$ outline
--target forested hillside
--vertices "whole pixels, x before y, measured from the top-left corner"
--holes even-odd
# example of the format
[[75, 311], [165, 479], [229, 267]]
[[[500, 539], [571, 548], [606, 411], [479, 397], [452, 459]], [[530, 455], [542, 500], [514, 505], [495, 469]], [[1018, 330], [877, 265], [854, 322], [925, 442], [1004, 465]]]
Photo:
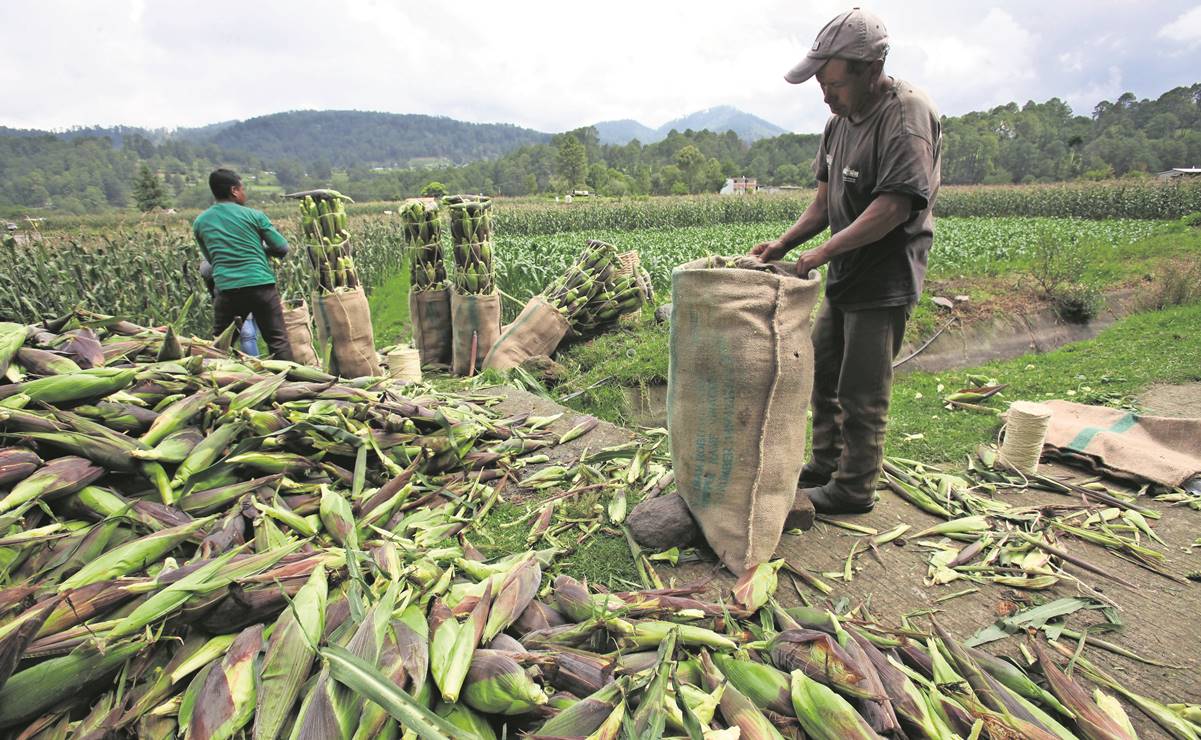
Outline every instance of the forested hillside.
[[[748, 143], [732, 132], [671, 131], [659, 142], [604, 145], [596, 128], [589, 127], [551, 137], [509, 125], [485, 126], [423, 116], [325, 111], [292, 113], [175, 132], [149, 132], [131, 128], [83, 129], [57, 134], [0, 128], [0, 212], [12, 214], [47, 209], [80, 213], [134, 205], [134, 179], [143, 166], [163, 185], [166, 203], [202, 207], [209, 199], [204, 178], [213, 167], [226, 164], [244, 172], [260, 197], [303, 186], [332, 186], [359, 199], [398, 199], [419, 193], [434, 181], [449, 191], [473, 191], [515, 196], [585, 189], [608, 195], [715, 192], [728, 176], [757, 177], [762, 184], [812, 184], [811, 165], [818, 142], [817, 134], [785, 134]], [[1130, 94], [1097, 104], [1089, 115], [1078, 115], [1059, 99], [1008, 105], [944, 120], [943, 179], [947, 184], [1022, 183], [1135, 176], [1180, 166], [1201, 166], [1201, 85], [1171, 89], [1155, 100], [1140, 100]]]

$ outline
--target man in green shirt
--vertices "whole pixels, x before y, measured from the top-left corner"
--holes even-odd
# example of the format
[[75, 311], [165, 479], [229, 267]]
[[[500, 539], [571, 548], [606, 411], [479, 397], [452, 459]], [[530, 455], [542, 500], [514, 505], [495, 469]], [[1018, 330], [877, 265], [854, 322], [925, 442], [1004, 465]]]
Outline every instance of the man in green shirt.
[[218, 335], [232, 323], [252, 315], [273, 356], [277, 359], [291, 360], [281, 301], [276, 285], [276, 277], [267, 260], [268, 256], [283, 257], [289, 252], [286, 239], [275, 229], [264, 213], [245, 206], [246, 194], [240, 177], [229, 169], [219, 169], [210, 174], [209, 183], [216, 202], [193, 221], [193, 232], [202, 253], [212, 267], [212, 276], [216, 289], [214, 297], [214, 336]]

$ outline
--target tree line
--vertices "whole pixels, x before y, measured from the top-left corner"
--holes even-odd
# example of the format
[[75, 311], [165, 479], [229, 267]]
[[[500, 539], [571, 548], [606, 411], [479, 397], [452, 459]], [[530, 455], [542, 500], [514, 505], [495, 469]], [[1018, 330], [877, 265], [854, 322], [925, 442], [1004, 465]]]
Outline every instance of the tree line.
[[[813, 185], [812, 164], [820, 138], [815, 134], [787, 134], [746, 144], [732, 132], [674, 131], [656, 144], [601, 145], [595, 128], [585, 127], [512, 149], [496, 157], [453, 166], [442, 147], [443, 164], [386, 168], [339, 155], [304, 160], [290, 155], [264, 159], [210, 141], [169, 138], [159, 141], [125, 130], [118, 145], [103, 135], [60, 136], [0, 130], [0, 210], [52, 209], [79, 213], [134, 206], [204, 207], [210, 200], [205, 178], [214, 166], [230, 166], [247, 174], [261, 195], [314, 186], [333, 187], [359, 200], [397, 200], [434, 189], [518, 196], [585, 190], [611, 196], [716, 192], [728, 177], [751, 176], [764, 185]], [[1201, 166], [1201, 85], [1172, 89], [1152, 101], [1129, 94], [1096, 104], [1090, 115], [1076, 115], [1062, 99], [1007, 105], [944, 119], [943, 182], [950, 184], [1014, 184], [1144, 176], [1170, 167]], [[357, 153], [362, 157], [378, 139], [379, 127], [368, 127]]]

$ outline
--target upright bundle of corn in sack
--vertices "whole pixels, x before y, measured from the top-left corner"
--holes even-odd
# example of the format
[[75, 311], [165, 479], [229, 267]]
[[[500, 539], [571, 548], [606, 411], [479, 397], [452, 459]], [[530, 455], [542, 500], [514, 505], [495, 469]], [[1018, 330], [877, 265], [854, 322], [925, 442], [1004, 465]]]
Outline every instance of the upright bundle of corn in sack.
[[500, 335], [501, 306], [495, 283], [491, 240], [491, 200], [483, 196], [457, 195], [444, 197], [441, 204], [448, 209], [453, 249], [452, 293], [450, 297], [452, 330], [452, 373], [461, 376], [471, 375], [484, 366], [483, 362]]
[[302, 228], [315, 280], [313, 303], [317, 309], [318, 338], [325, 349], [327, 365], [330, 371], [347, 378], [379, 375], [381, 371], [375, 347], [369, 305], [355, 269], [344, 201], [349, 199], [334, 190], [316, 190], [293, 194], [289, 197], [301, 197]]
[[410, 265], [410, 283], [409, 304], [412, 327], [413, 343], [419, 353], [422, 365], [450, 365], [452, 357], [451, 295], [441, 245], [442, 220], [440, 211], [436, 205], [429, 206], [416, 200], [405, 206], [401, 213], [403, 231]]
[[708, 257], [675, 267], [672, 276], [673, 311], [669, 341], [668, 415], [673, 467], [680, 492], [712, 548], [730, 570], [739, 574], [768, 560], [774, 552], [794, 498], [803, 460], [807, 411], [813, 380], [810, 314], [818, 298], [819, 281], [813, 272], [808, 280], [796, 277], [790, 266], [744, 258]]

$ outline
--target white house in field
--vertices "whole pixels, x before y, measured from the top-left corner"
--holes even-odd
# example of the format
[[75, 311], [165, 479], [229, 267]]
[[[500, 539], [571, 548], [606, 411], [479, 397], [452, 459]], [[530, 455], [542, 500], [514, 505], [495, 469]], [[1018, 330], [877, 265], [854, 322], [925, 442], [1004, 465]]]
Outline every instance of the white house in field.
[[1157, 173], [1157, 178], [1163, 180], [1169, 180], [1184, 177], [1201, 177], [1201, 167], [1183, 167], [1181, 168], [1174, 168]]
[[757, 179], [753, 178], [740, 177], [738, 178], [727, 178], [725, 185], [719, 191], [721, 195], [741, 195], [758, 191]]

